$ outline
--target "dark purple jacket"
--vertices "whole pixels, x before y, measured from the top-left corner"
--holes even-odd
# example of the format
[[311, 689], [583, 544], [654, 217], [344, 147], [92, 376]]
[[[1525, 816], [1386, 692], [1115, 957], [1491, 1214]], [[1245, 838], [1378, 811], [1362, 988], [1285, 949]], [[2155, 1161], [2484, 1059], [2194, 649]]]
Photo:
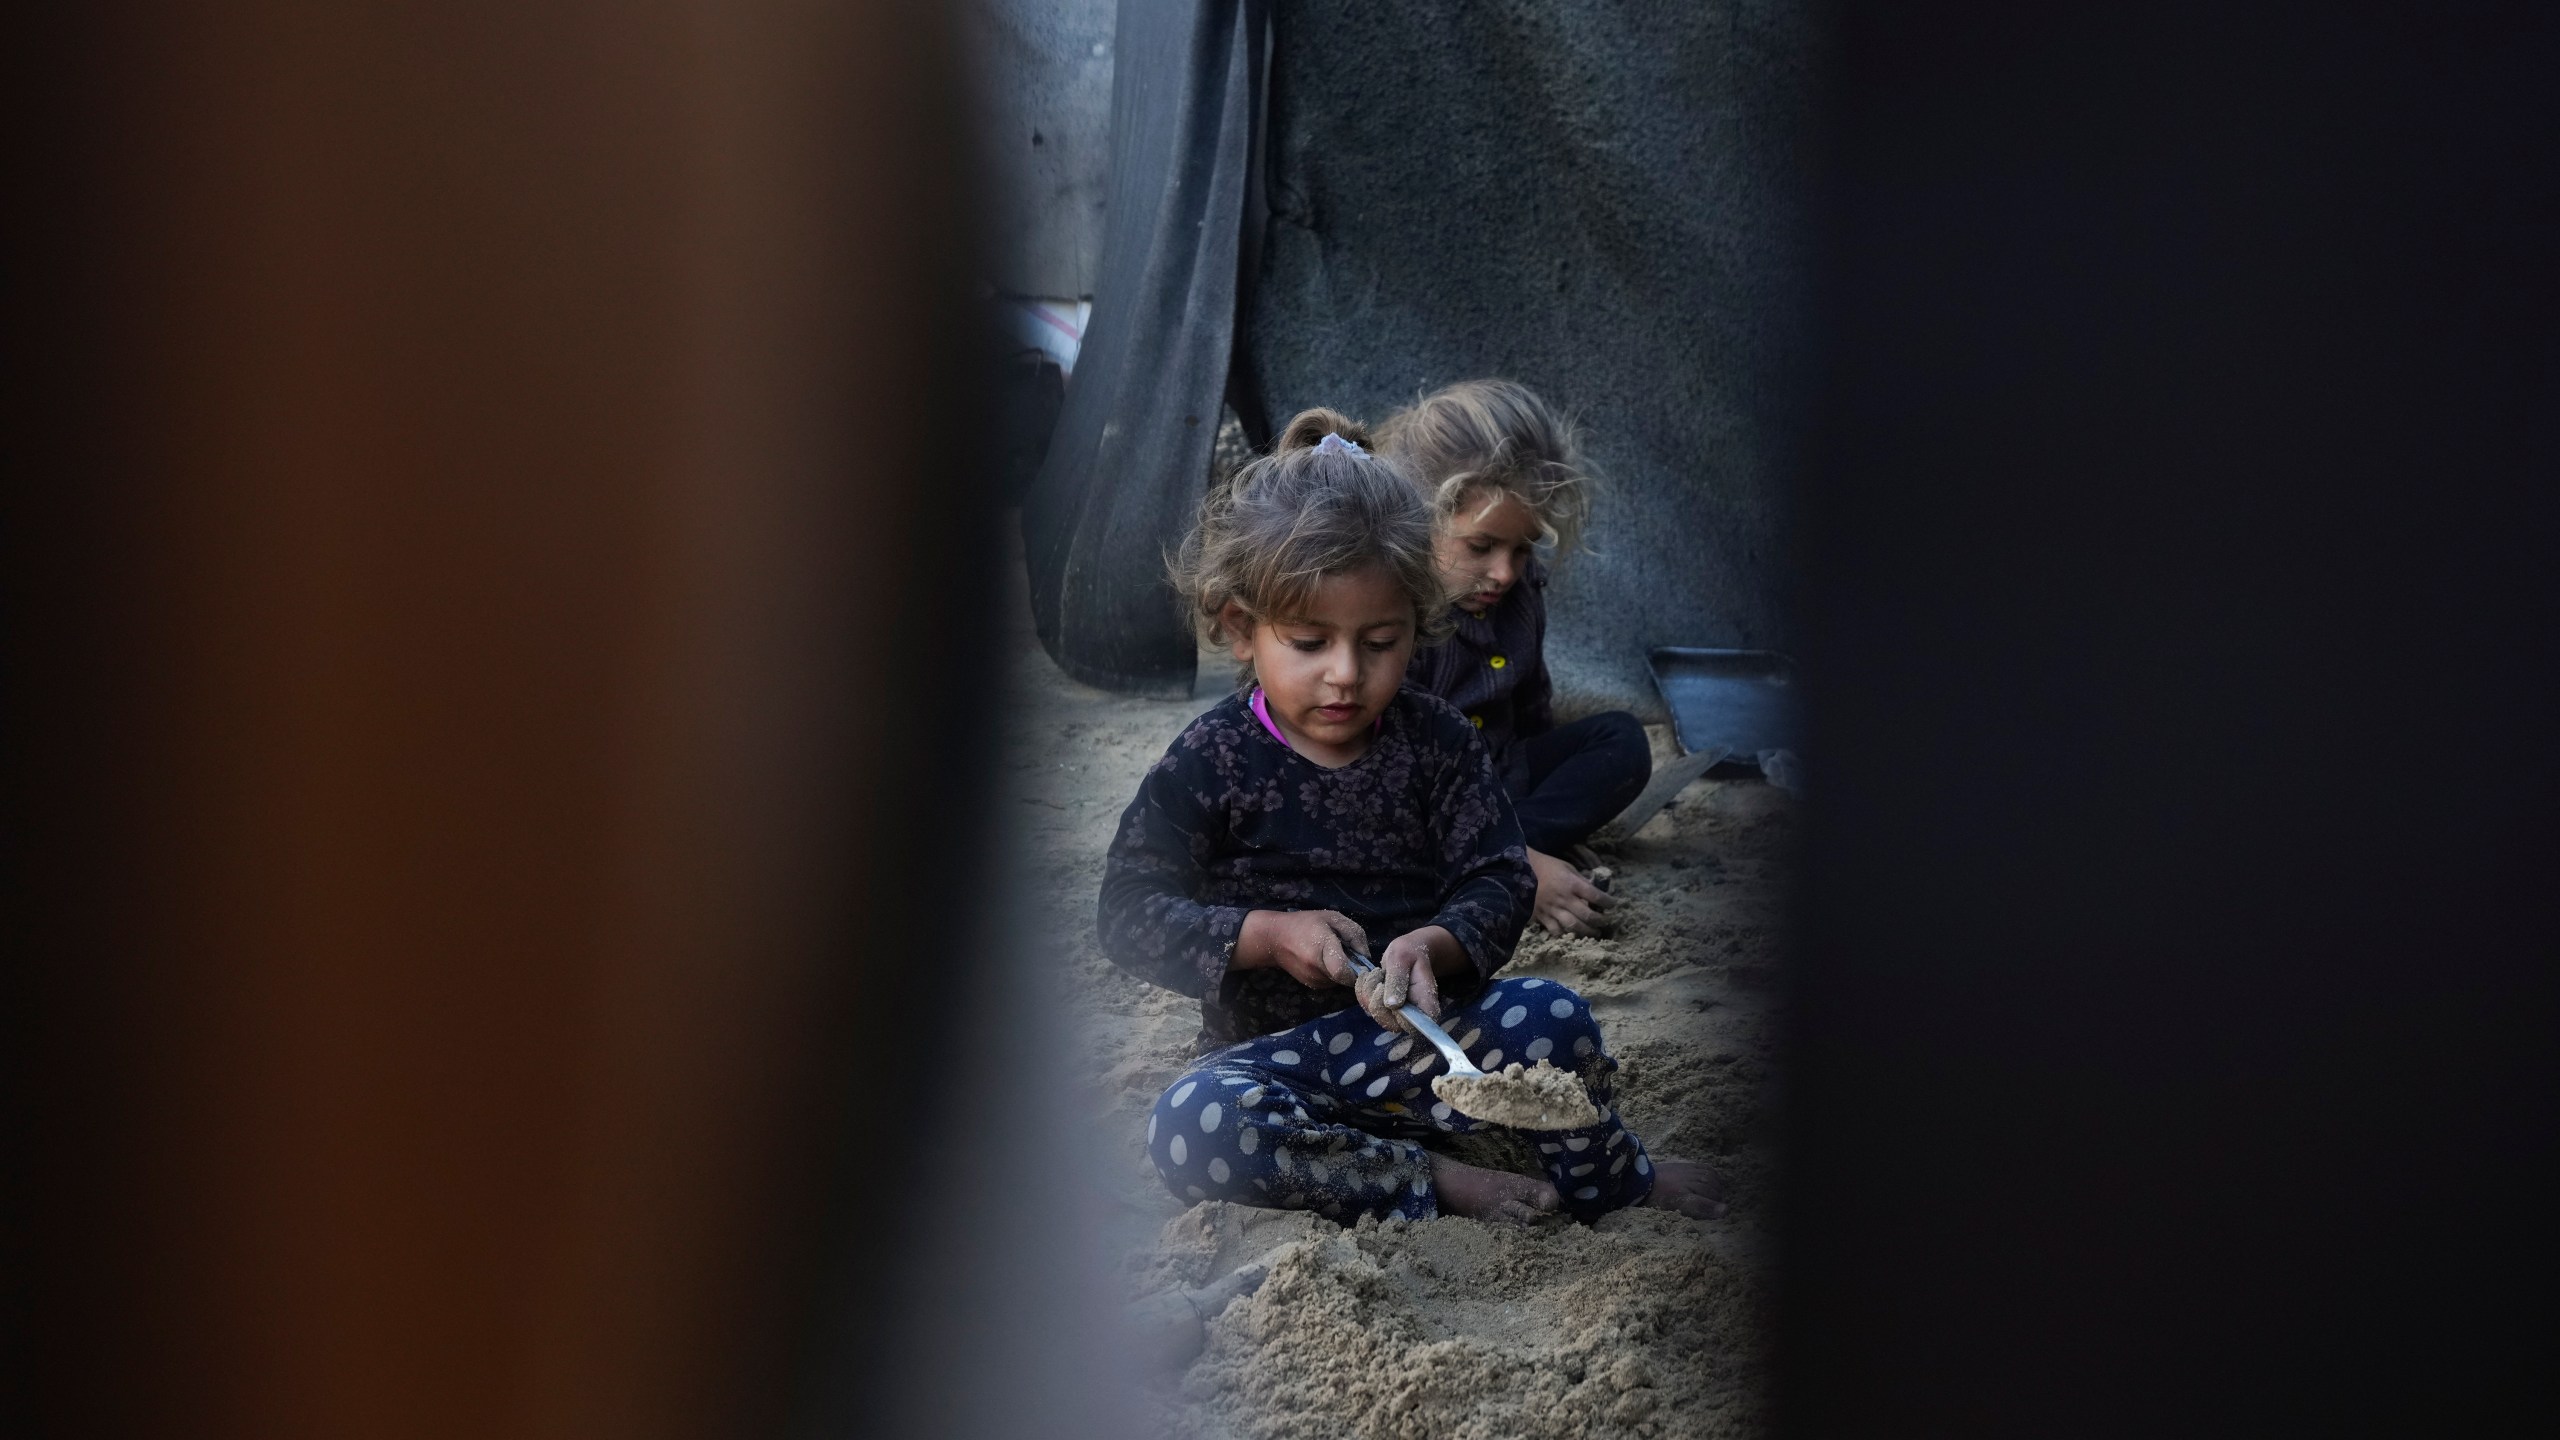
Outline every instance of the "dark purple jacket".
[[1547, 568], [1533, 557], [1522, 580], [1480, 618], [1453, 608], [1458, 630], [1441, 644], [1418, 649], [1410, 664], [1405, 685], [1451, 702], [1477, 727], [1500, 772], [1506, 769], [1514, 741], [1554, 729], [1551, 682], [1544, 660]]

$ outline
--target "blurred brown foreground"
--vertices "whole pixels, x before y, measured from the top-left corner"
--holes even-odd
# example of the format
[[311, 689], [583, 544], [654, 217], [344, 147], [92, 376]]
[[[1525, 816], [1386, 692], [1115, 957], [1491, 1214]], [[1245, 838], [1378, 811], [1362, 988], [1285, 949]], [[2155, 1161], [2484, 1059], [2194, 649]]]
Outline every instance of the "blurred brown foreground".
[[20, 1085], [18, 1400], [41, 1433], [216, 1437], [701, 1436], [781, 1429], [815, 1315], [873, 1272], [834, 1244], [887, 1202], [851, 1168], [892, 1119], [923, 1032], [900, 959], [931, 937], [969, 805], [947, 783], [978, 706], [947, 662], [984, 623], [977, 504], [942, 306], [967, 276], [939, 16], [923, 4], [242, 3], [69, 8], [16, 22], [14, 479], [9, 549], [14, 1078]]

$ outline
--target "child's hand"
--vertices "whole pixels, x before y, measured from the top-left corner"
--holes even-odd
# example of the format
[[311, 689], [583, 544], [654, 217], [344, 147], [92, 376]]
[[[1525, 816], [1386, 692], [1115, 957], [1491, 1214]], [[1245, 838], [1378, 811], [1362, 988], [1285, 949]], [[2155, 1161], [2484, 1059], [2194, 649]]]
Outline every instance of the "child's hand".
[[1366, 935], [1354, 921], [1336, 911], [1257, 911], [1248, 912], [1239, 933], [1232, 967], [1245, 969], [1279, 968], [1309, 988], [1352, 985], [1357, 977], [1348, 962], [1348, 953], [1367, 948]]
[[1551, 934], [1600, 935], [1613, 928], [1605, 912], [1615, 905], [1615, 898], [1597, 887], [1563, 859], [1532, 849], [1527, 852], [1537, 881], [1533, 918]]
[[1412, 1004], [1436, 1020], [1441, 1010], [1435, 971], [1435, 939], [1445, 938], [1449, 949], [1456, 943], [1444, 928], [1432, 926], [1396, 938], [1377, 959], [1377, 969], [1360, 977], [1353, 992], [1364, 1010], [1384, 1028], [1411, 1033], [1413, 1026], [1398, 1013], [1400, 1006]]

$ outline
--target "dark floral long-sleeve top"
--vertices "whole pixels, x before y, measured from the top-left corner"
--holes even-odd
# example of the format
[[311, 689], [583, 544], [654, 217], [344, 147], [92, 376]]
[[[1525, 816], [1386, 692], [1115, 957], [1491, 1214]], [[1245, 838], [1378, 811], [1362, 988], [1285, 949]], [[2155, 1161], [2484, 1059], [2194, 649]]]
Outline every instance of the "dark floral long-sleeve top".
[[1345, 987], [1309, 989], [1280, 969], [1230, 970], [1234, 945], [1249, 910], [1336, 910], [1364, 927], [1373, 957], [1401, 934], [1436, 923], [1448, 929], [1474, 964], [1474, 976], [1443, 980], [1444, 999], [1453, 1002], [1474, 994], [1510, 957], [1534, 899], [1535, 883], [1519, 824], [1474, 727], [1447, 703], [1407, 688], [1389, 704], [1369, 751], [1348, 765], [1329, 769], [1296, 753], [1262, 725], [1242, 696], [1230, 697], [1195, 719], [1150, 770], [1124, 813], [1109, 852], [1097, 917], [1102, 948], [1115, 963], [1139, 977], [1201, 999], [1204, 1049], [1280, 1030], [1356, 1003]]

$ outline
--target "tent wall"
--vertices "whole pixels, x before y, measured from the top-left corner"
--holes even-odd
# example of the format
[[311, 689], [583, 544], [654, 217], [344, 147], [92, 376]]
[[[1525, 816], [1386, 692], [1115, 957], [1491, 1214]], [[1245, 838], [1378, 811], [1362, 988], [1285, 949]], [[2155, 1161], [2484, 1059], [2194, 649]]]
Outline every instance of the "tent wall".
[[1076, 299], [1092, 295], [1099, 271], [1109, 162], [1115, 0], [970, 0], [962, 12], [975, 66], [976, 127], [989, 253], [984, 260], [988, 282], [1005, 294]]
[[1627, 707], [1658, 716], [1643, 656], [1662, 642], [1786, 647], [1787, 512], [1782, 502], [1806, 371], [1800, 206], [1812, 37], [1801, 5], [1421, 0], [1385, 6], [1342, 0], [1127, 0], [1118, 7], [1111, 196], [1094, 320], [1047, 459], [1023, 506], [1033, 600], [1042, 641], [1071, 675], [1116, 688], [1170, 690], [1189, 684], [1193, 655], [1160, 569], [1195, 510], [1223, 400], [1259, 439], [1295, 410], [1322, 403], [1376, 419], [1430, 387], [1471, 376], [1511, 375], [1582, 414], [1607, 487], [1590, 542], [1557, 579], [1550, 653], [1565, 708]]
[[1318, 403], [1375, 419], [1432, 387], [1484, 374], [1515, 377], [1584, 417], [1591, 454], [1611, 482], [1594, 518], [1591, 554], [1574, 557], [1555, 582], [1550, 655], [1566, 708], [1625, 707], [1659, 713], [1643, 658], [1656, 643], [1788, 646], [1786, 484], [1805, 367], [1801, 210], [1811, 37], [1804, 6], [1768, 3], [1689, 5], [1491, 0], [1378, 6], [1351, 0], [1294, 0], [1278, 10], [1273, 63], [1268, 223], [1241, 346], [1273, 422]]

